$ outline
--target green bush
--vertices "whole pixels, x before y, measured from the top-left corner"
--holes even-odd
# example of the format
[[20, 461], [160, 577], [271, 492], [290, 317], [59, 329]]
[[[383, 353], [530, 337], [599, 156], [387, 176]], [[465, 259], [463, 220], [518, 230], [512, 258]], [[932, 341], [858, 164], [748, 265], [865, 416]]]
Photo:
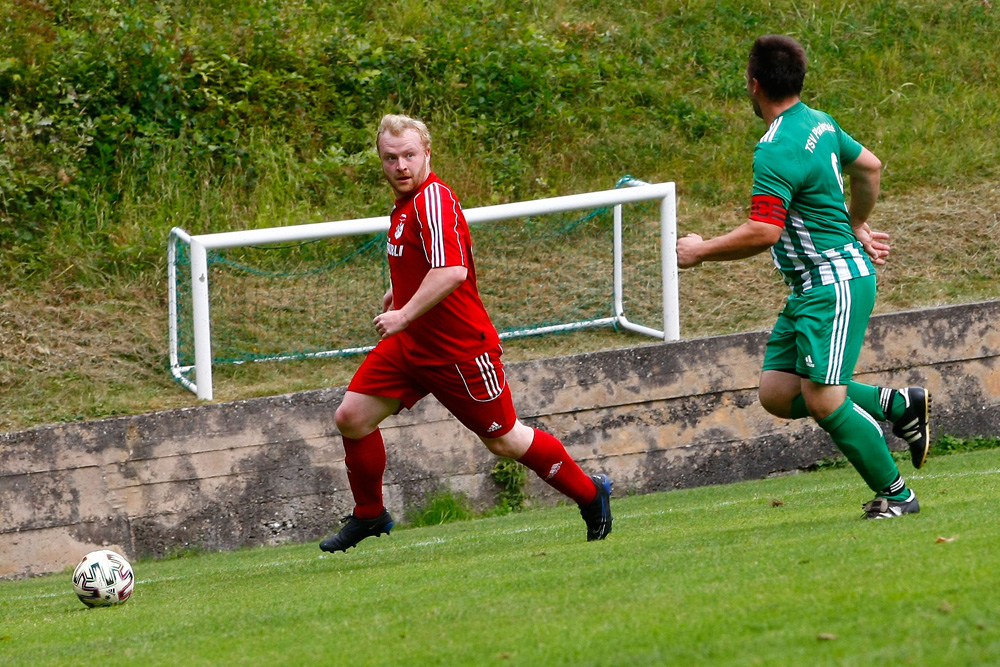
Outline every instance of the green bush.
[[424, 504], [418, 507], [411, 508], [407, 513], [410, 525], [414, 527], [430, 526], [453, 522], [470, 520], [475, 517], [468, 501], [463, 495], [444, 490], [428, 496]]
[[498, 498], [495, 513], [504, 514], [523, 510], [528, 497], [525, 488], [527, 481], [527, 467], [511, 459], [500, 457], [491, 471], [491, 477], [499, 488]]
[[[198, 189], [234, 186], [233, 198], [249, 197], [260, 184], [261, 161], [287, 150], [296, 198], [318, 206], [370, 161], [372, 126], [383, 111], [399, 110], [429, 117], [460, 116], [471, 140], [482, 144], [500, 190], [510, 194], [525, 177], [518, 140], [542, 119], [559, 113], [584, 78], [575, 57], [568, 57], [561, 42], [538, 28], [505, 14], [490, 16], [464, 5], [459, 17], [435, 8], [424, 34], [412, 36], [386, 30], [357, 34], [367, 16], [361, 2], [313, 7], [313, 3], [271, 3], [226, 9], [189, 3], [168, 5], [106, 1], [17, 4], [4, 30], [0, 64], [0, 92], [4, 113], [0, 242], [21, 262], [44, 249], [74, 255], [82, 250], [114, 257], [136, 240], [116, 236], [119, 205], [157, 185], [155, 177], [200, 184]], [[233, 220], [215, 215], [209, 227], [228, 227]], [[253, 142], [262, 133], [268, 137], [270, 151]], [[163, 238], [140, 239], [144, 245], [159, 246]], [[454, 39], [456, 25], [463, 25], [463, 39]], [[107, 262], [98, 261], [94, 268], [108, 272]], [[184, 223], [200, 229], [198, 220]]]
[[979, 436], [961, 437], [943, 434], [933, 441], [929, 454], [941, 455], [957, 453], [962, 453], [987, 449], [991, 449], [1000, 448], [1000, 438], [984, 436]]

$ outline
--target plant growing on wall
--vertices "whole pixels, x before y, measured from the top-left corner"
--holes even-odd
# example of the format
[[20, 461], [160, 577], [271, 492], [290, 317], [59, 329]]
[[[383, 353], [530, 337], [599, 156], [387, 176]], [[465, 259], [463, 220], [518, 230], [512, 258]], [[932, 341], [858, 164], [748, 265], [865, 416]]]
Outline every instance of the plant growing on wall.
[[499, 458], [491, 472], [491, 477], [499, 488], [497, 513], [519, 512], [523, 509], [527, 496], [525, 489], [527, 478], [526, 467], [511, 459]]

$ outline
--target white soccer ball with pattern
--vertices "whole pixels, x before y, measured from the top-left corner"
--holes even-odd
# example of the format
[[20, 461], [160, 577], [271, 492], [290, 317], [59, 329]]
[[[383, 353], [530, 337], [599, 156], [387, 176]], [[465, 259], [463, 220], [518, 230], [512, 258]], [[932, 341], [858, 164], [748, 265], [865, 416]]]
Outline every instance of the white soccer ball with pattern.
[[73, 585], [78, 598], [89, 607], [97, 607], [117, 605], [126, 602], [133, 591], [134, 577], [131, 565], [123, 556], [111, 550], [99, 550], [86, 554], [73, 571]]

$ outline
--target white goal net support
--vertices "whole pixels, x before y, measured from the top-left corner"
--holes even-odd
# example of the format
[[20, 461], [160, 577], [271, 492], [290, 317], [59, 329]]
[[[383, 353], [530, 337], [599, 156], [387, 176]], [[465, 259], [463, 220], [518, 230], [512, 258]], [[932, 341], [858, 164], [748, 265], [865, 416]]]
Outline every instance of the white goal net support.
[[[169, 371], [179, 383], [205, 401], [213, 398], [213, 365], [332, 357], [367, 352], [377, 340], [371, 321], [389, 284], [384, 252], [389, 216], [199, 235], [174, 227], [168, 237]], [[649, 184], [623, 176], [616, 189], [468, 209], [464, 211], [472, 230], [480, 292], [502, 339], [610, 326], [667, 341], [679, 339], [678, 277], [676, 258], [676, 199], [674, 183]]]

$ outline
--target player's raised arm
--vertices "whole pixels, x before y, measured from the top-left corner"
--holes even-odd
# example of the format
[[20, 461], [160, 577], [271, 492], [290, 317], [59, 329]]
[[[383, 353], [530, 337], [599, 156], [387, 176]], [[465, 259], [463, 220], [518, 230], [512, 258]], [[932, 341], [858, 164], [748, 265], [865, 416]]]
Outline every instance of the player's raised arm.
[[707, 240], [693, 233], [680, 238], [677, 244], [678, 268], [689, 268], [706, 261], [730, 261], [750, 257], [768, 249], [780, 238], [782, 228], [773, 224], [752, 220], [748, 221], [724, 235]]

